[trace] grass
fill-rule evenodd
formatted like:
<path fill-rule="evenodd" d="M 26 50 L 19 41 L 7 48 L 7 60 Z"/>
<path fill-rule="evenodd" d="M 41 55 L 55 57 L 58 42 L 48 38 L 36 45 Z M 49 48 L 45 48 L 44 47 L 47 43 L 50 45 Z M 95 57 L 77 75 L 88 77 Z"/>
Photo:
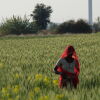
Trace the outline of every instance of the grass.
<path fill-rule="evenodd" d="M 0 100 L 99 100 L 100 98 L 100 59 L 100 35 L 99 33 L 97 34 L 88 34 L 68 35 L 48 36 L 44 36 L 24 37 L 1 37 L 0 40 Z M 81 70 L 79 78 L 80 79 L 80 83 L 77 90 L 73 90 L 59 89 L 57 84 L 58 80 L 58 75 L 55 75 L 52 71 L 56 62 L 65 48 L 65 47 L 70 44 L 74 46 L 78 56 L 79 56 L 79 61 L 81 66 Z"/>

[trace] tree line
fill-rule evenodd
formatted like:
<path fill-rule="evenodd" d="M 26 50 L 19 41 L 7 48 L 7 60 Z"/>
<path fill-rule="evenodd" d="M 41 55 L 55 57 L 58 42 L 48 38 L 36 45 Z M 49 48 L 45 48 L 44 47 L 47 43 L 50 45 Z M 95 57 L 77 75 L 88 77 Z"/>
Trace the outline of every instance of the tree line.
<path fill-rule="evenodd" d="M 50 22 L 50 18 L 51 14 L 53 11 L 51 7 L 52 6 L 47 6 L 41 3 L 42 4 L 37 4 L 35 7 L 34 12 L 33 10 L 31 14 L 30 15 L 30 16 L 32 20 L 31 22 L 25 15 L 24 18 L 22 18 L 19 16 L 14 16 L 14 15 L 10 18 L 8 20 L 8 18 L 3 21 L 0 25 L 0 34 L 18 34 L 16 35 L 25 34 L 38 34 L 39 32 L 43 32 L 47 33 L 49 32 L 51 34 L 55 34 L 60 33 L 58 34 L 69 33 L 90 33 L 92 32 L 92 28 L 91 27 L 88 23 L 88 22 L 82 19 L 80 19 L 77 21 L 71 20 L 58 24 Z M 100 31 L 100 19 L 98 19 L 98 23 L 94 23 L 94 26 L 96 30 L 96 32 Z"/>

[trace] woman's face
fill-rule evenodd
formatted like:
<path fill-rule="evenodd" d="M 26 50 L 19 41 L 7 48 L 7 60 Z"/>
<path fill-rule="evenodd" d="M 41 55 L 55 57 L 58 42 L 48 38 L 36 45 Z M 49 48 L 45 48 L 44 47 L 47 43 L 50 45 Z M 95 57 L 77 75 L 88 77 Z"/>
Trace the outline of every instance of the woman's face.
<path fill-rule="evenodd" d="M 68 57 L 72 57 L 73 53 L 74 52 L 70 52 L 68 55 Z"/>
<path fill-rule="evenodd" d="M 72 57 L 74 50 L 74 48 L 70 47 L 69 47 L 67 52 L 68 56 L 68 57 Z"/>

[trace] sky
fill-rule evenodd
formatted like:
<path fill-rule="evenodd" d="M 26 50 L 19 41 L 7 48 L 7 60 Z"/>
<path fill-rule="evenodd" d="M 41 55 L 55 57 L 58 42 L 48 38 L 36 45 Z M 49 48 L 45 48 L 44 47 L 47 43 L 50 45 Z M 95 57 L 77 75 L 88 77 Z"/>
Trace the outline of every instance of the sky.
<path fill-rule="evenodd" d="M 23 17 L 25 15 L 29 18 L 30 16 L 29 15 L 31 14 L 35 7 L 37 3 L 43 3 L 48 6 L 51 6 L 53 11 L 51 15 L 50 20 L 53 22 L 59 23 L 73 19 L 73 20 L 77 20 L 81 18 L 87 20 L 88 20 L 88 0 L 0 0 L 0 22 L 4 21 L 3 20 L 3 19 L 12 17 L 14 15 Z M 100 16 L 100 0 L 93 0 L 93 21 L 96 21 L 97 17 Z"/>

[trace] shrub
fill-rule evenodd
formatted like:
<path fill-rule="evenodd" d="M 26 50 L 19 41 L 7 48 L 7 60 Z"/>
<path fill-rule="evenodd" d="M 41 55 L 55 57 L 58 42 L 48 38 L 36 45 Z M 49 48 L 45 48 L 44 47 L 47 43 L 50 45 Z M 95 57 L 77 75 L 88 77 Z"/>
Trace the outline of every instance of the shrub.
<path fill-rule="evenodd" d="M 75 25 L 75 33 L 91 33 L 92 31 L 91 26 L 85 21 L 81 19 L 77 21 Z"/>
<path fill-rule="evenodd" d="M 91 33 L 92 31 L 91 26 L 85 21 L 81 19 L 76 22 L 73 20 L 68 21 L 63 23 L 58 26 L 56 32 L 59 33 Z"/>
<path fill-rule="evenodd" d="M 94 26 L 95 32 L 100 32 L 100 23 L 94 23 L 93 28 Z"/>
<path fill-rule="evenodd" d="M 0 33 L 3 34 L 17 34 L 17 35 L 21 34 L 34 33 L 36 32 L 36 29 L 34 27 L 34 23 L 30 23 L 28 19 L 27 19 L 25 16 L 23 20 L 22 18 L 18 16 L 19 17 L 13 16 L 12 18 L 8 19 L 5 20 L 0 26 Z"/>

